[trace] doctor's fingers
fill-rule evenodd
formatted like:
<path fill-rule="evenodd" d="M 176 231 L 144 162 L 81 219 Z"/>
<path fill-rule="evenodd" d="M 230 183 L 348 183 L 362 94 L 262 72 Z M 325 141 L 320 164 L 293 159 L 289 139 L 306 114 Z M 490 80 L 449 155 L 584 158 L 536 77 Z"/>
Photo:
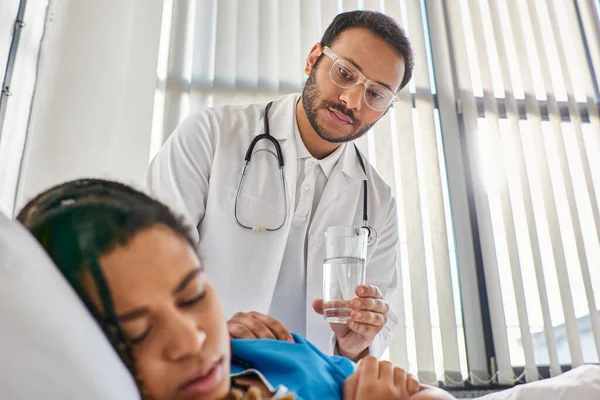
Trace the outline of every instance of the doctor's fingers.
<path fill-rule="evenodd" d="M 384 298 L 382 293 L 377 286 L 371 285 L 360 285 L 355 288 L 355 293 L 358 297 L 365 298 L 376 298 L 380 299 Z"/>
<path fill-rule="evenodd" d="M 274 334 L 276 339 L 287 341 L 294 342 L 293 338 L 291 334 L 288 330 L 282 323 L 275 319 L 267 315 L 256 312 L 250 312 L 249 314 L 254 318 L 261 322 Z"/>
<path fill-rule="evenodd" d="M 275 335 L 261 322 L 248 314 L 239 312 L 234 315 L 228 322 L 228 328 L 230 335 L 235 338 L 265 338 L 276 339 Z"/>
<path fill-rule="evenodd" d="M 386 314 L 389 310 L 389 305 L 385 301 L 381 299 L 367 298 L 360 298 L 356 299 L 353 299 L 350 304 L 350 308 L 354 310 L 359 310 L 370 311 L 382 314 Z"/>
<path fill-rule="evenodd" d="M 387 320 L 387 316 L 383 314 L 367 311 L 355 311 L 357 310 L 351 312 L 351 319 L 356 323 L 377 328 L 377 332 L 386 324 Z M 353 328 L 351 327 L 353 331 L 360 333 Z"/>

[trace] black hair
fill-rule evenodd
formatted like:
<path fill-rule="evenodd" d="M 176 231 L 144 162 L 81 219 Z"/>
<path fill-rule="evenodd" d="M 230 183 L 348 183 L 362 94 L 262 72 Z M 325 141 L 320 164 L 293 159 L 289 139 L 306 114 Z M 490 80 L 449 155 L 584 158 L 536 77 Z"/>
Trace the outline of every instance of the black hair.
<path fill-rule="evenodd" d="M 117 247 L 126 245 L 137 233 L 157 225 L 162 225 L 169 228 L 193 246 L 188 229 L 166 206 L 144 194 L 124 184 L 98 179 L 84 179 L 69 182 L 56 186 L 42 193 L 32 200 L 22 209 L 17 218 L 37 239 L 96 319 L 121 358 L 137 381 L 143 394 L 143 384 L 137 375 L 130 342 L 123 333 L 116 317 L 109 287 L 98 262 L 101 256 L 109 253 Z M 89 270 L 102 304 L 102 311 L 95 306 L 82 286 L 82 275 Z"/>
<path fill-rule="evenodd" d="M 398 91 L 408 84 L 411 78 L 414 65 L 414 56 L 411 44 L 407 36 L 404 31 L 394 19 L 380 12 L 361 10 L 357 10 L 338 14 L 325 31 L 320 42 L 321 45 L 331 47 L 340 34 L 345 31 L 352 28 L 363 28 L 367 29 L 393 47 L 404 60 L 405 66 L 405 72 Z"/>

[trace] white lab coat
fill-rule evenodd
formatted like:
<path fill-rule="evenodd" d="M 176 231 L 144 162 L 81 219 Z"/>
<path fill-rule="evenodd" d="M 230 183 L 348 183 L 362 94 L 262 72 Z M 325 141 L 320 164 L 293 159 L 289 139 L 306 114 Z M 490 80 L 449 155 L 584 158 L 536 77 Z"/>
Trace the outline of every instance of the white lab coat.
<path fill-rule="evenodd" d="M 206 109 L 187 118 L 168 139 L 149 167 L 146 180 L 147 191 L 185 217 L 186 222 L 197 229 L 192 232 L 197 243 L 197 252 L 211 282 L 219 293 L 227 319 L 239 311 L 269 312 L 288 236 L 296 197 L 297 157 L 293 130 L 295 107 L 298 95 L 288 95 L 275 100 L 269 114 L 270 133 L 280 144 L 283 155 L 287 190 L 288 213 L 285 224 L 280 230 L 272 232 L 256 232 L 239 227 L 234 218 L 234 203 L 247 148 L 254 136 L 263 133 L 264 104 L 223 106 Z M 337 225 L 361 225 L 363 208 L 362 183 L 365 177 L 352 145 L 347 144 L 329 179 L 308 231 L 306 283 L 306 316 L 297 316 L 306 319 L 306 337 L 325 353 L 333 354 L 335 339 L 327 322 L 312 309 L 312 300 L 322 297 L 323 232 L 327 227 Z M 389 303 L 397 284 L 396 264 L 399 240 L 395 203 L 390 188 L 367 162 L 366 175 L 368 182 L 368 223 L 378 231 L 378 238 L 368 247 L 366 283 L 378 286 Z M 256 156 L 251 165 L 259 179 L 246 179 L 238 205 L 254 223 L 275 226 L 283 219 L 283 208 L 280 202 L 282 190 L 276 163 Z M 393 326 L 398 322 L 395 313 L 390 308 L 387 324 L 377 336 L 368 350 L 378 358 L 391 341 Z"/>

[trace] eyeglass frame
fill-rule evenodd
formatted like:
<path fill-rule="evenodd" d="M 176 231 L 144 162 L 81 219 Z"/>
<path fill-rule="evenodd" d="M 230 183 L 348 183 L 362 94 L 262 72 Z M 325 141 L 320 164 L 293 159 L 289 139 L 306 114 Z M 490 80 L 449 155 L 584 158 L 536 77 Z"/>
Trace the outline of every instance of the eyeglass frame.
<path fill-rule="evenodd" d="M 328 46 L 322 46 L 323 53 L 333 61 L 333 63 L 329 71 L 329 78 L 335 85 L 341 89 L 350 89 L 355 87 L 359 84 L 363 84 L 364 88 L 363 97 L 364 103 L 373 110 L 378 112 L 385 111 L 392 103 L 396 102 L 398 98 L 394 92 L 379 83 L 366 78 L 358 68 L 351 62 L 333 52 Z M 347 62 L 355 71 L 357 75 L 357 80 L 352 86 L 344 88 L 339 86 L 331 77 L 332 71 L 336 63 L 341 60 Z M 371 85 L 375 85 L 379 86 L 391 94 L 392 97 L 390 102 L 383 109 L 379 110 L 371 106 L 366 100 L 367 90 Z"/>

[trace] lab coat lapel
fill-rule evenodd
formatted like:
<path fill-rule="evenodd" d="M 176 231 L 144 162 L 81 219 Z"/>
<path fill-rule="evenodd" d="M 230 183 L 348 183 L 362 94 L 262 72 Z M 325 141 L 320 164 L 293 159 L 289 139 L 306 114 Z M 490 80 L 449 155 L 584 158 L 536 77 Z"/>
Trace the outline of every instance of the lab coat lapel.
<path fill-rule="evenodd" d="M 319 219 L 327 207 L 335 200 L 341 196 L 346 195 L 349 188 L 361 183 L 366 179 L 366 175 L 362 169 L 356 155 L 354 147 L 352 143 L 347 143 L 340 158 L 333 171 L 328 181 L 321 199 L 315 212 L 314 219 Z"/>

